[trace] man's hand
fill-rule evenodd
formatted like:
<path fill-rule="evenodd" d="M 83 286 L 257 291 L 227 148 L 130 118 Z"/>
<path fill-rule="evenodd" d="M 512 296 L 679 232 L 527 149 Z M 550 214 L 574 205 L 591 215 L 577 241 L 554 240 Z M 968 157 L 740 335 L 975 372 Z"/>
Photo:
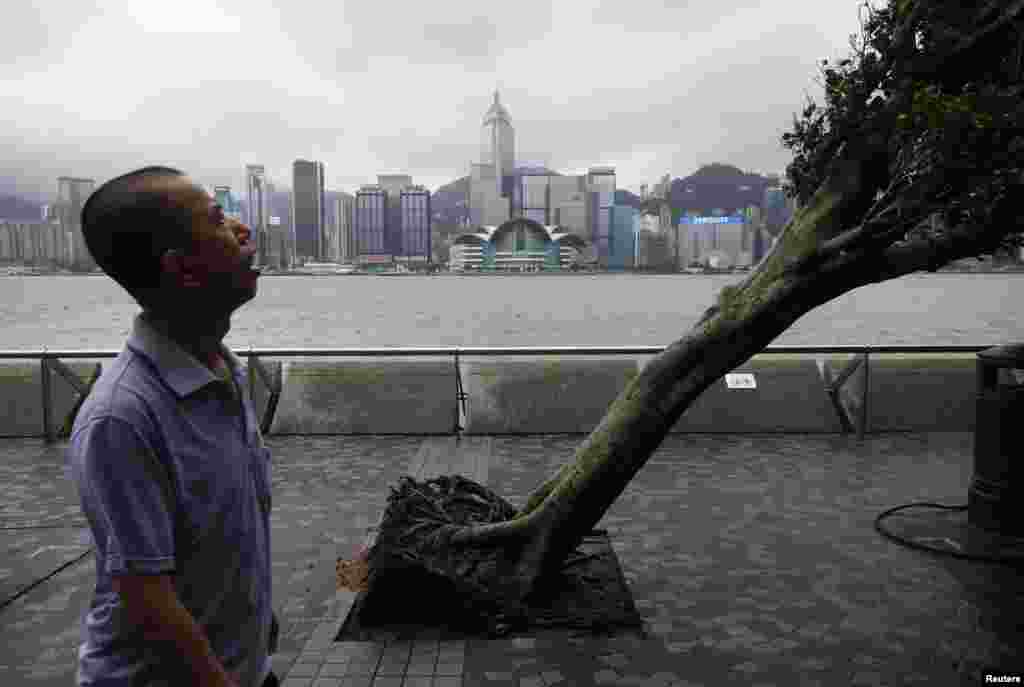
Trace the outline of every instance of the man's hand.
<path fill-rule="evenodd" d="M 128 618 L 139 630 L 147 641 L 170 642 L 192 670 L 195 684 L 204 687 L 238 687 L 238 681 L 227 673 L 213 651 L 205 634 L 189 612 L 180 603 L 170 575 L 141 575 L 117 575 L 112 578 L 112 586 L 119 596 Z"/>

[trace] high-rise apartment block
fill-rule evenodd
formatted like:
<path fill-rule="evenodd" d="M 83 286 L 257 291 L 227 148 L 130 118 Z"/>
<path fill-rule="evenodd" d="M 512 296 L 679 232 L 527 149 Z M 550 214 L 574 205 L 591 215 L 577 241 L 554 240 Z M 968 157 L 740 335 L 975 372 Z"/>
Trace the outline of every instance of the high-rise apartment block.
<path fill-rule="evenodd" d="M 300 263 L 323 260 L 324 254 L 325 198 L 324 167 L 322 162 L 298 159 L 293 164 L 293 203 L 292 208 L 295 239 L 296 260 Z"/>
<path fill-rule="evenodd" d="M 94 190 L 95 184 L 94 179 L 62 176 L 58 178 L 57 214 L 59 219 L 60 230 L 64 233 L 64 242 L 67 252 L 61 261 L 70 269 L 87 271 L 95 269 L 97 265 L 87 249 L 81 227 L 81 213 L 85 202 Z"/>

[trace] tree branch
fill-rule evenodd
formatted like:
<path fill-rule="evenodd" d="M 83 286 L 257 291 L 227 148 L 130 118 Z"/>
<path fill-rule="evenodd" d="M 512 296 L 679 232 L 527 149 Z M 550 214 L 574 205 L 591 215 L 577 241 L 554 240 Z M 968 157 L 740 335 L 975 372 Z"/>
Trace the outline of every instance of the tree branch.
<path fill-rule="evenodd" d="M 1009 208 L 1010 199 L 1006 198 L 992 215 L 992 220 L 987 226 L 981 227 L 974 223 L 962 223 L 938 235 L 930 234 L 923 237 L 902 241 L 880 251 L 868 248 L 839 255 L 819 268 L 822 273 L 844 272 L 860 276 L 851 288 L 873 283 L 878 283 L 919 271 L 933 271 L 956 260 L 978 256 L 994 250 L 1008 234 L 1024 231 L 1024 218 L 1012 214 Z M 871 269 L 866 269 L 865 262 L 871 262 Z M 1016 230 L 1006 228 L 1009 221 Z"/>

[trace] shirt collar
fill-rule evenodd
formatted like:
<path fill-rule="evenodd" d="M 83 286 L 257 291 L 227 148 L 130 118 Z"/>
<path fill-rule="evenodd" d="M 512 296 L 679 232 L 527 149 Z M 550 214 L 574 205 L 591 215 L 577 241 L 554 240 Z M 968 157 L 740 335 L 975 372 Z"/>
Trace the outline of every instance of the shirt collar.
<path fill-rule="evenodd" d="M 134 319 L 132 332 L 127 343 L 128 347 L 150 360 L 164 380 L 179 397 L 183 398 L 212 383 L 221 381 L 217 375 L 171 339 L 151 325 L 140 313 Z M 241 364 L 236 355 L 221 343 L 221 354 L 227 362 L 236 381 Z"/>

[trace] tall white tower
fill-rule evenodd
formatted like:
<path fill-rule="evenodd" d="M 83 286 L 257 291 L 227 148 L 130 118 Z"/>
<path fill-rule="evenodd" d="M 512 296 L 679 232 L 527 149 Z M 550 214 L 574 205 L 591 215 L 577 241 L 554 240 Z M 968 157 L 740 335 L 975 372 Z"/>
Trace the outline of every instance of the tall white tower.
<path fill-rule="evenodd" d="M 493 165 L 496 178 L 500 189 L 501 180 L 503 176 L 511 174 L 515 165 L 514 150 L 514 131 L 508 111 L 500 102 L 499 93 L 495 90 L 493 103 L 485 115 L 482 127 L 481 163 Z"/>

